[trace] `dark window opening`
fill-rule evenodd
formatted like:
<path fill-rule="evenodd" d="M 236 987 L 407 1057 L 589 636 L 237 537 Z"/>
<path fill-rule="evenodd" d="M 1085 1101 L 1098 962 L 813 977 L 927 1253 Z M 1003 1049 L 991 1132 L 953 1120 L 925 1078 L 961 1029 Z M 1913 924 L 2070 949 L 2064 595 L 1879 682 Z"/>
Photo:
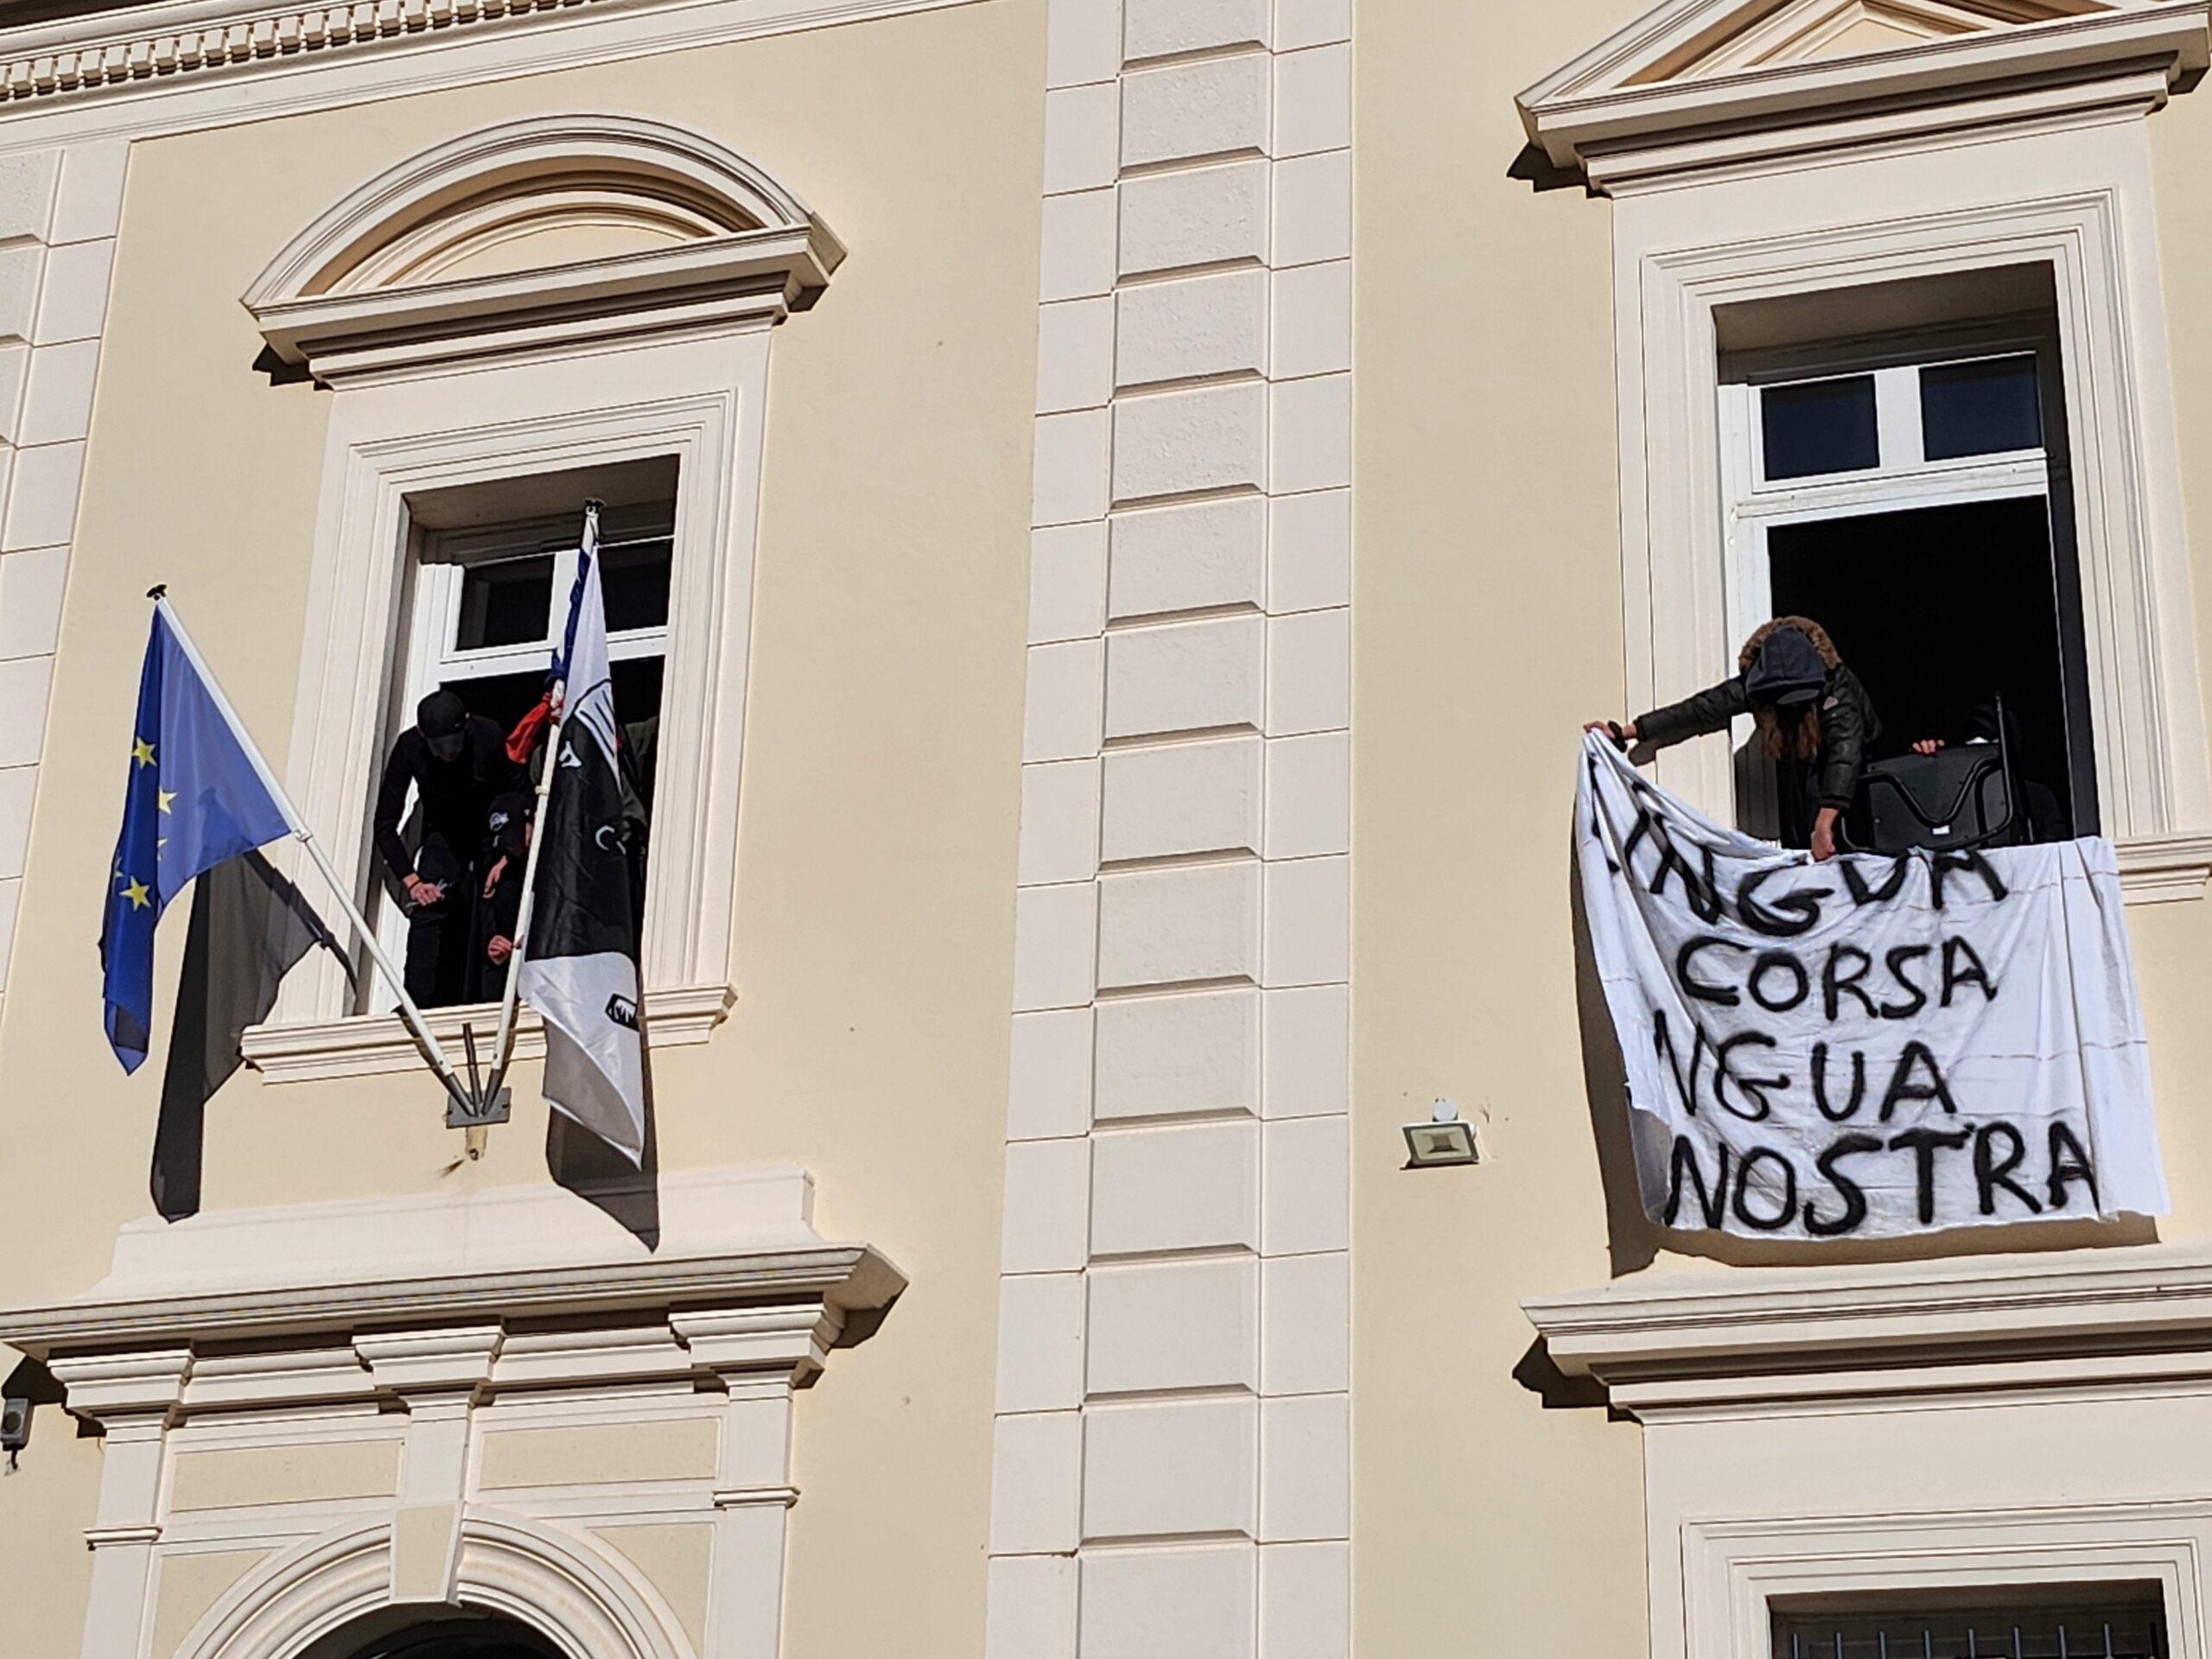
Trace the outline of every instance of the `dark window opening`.
<path fill-rule="evenodd" d="M 1777 1605 L 1771 1617 L 1774 1659 L 2168 1659 L 2165 1608 L 2160 1586 L 2152 1583 L 2019 1588 L 1924 1599 L 1917 1608 L 1881 1607 L 1859 1601 L 1821 1608 Z"/>
<path fill-rule="evenodd" d="M 1872 469 L 1881 465 L 1875 380 L 1870 375 L 1768 387 L 1760 396 L 1764 475 L 1770 481 Z"/>
<path fill-rule="evenodd" d="M 1869 692 L 1884 730 L 1869 759 L 1901 754 L 1922 737 L 1958 745 L 1986 732 L 1986 707 L 2000 696 L 2017 745 L 2013 765 L 2027 794 L 2047 790 L 2060 822 L 2071 835 L 2096 834 L 2099 822 L 2088 713 L 2088 683 L 2079 586 L 2069 537 L 2055 550 L 2050 502 L 2039 496 L 1860 516 L 1772 528 L 1768 536 L 1774 613 L 1803 615 L 1821 623 Z"/>
<path fill-rule="evenodd" d="M 312 1644 L 299 1659 L 561 1659 L 561 1649 L 538 1632 L 514 1620 L 486 1614 L 449 1614 L 428 1620 L 409 1619 L 398 1610 L 387 1610 L 351 1623 Z"/>
<path fill-rule="evenodd" d="M 465 570 L 454 647 L 461 650 L 482 650 L 532 642 L 544 638 L 552 606 L 553 559 L 540 556 L 470 564 Z"/>

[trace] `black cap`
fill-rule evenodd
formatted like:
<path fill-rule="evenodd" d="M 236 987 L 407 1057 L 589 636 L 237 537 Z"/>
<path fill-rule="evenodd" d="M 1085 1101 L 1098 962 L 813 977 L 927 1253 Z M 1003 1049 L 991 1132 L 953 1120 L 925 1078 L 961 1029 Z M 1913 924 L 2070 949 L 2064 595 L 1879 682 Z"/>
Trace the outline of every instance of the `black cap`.
<path fill-rule="evenodd" d="M 465 744 L 466 705 L 459 695 L 449 690 L 442 689 L 423 698 L 417 708 L 417 726 L 433 756 L 442 760 L 451 760 L 460 754 Z"/>
<path fill-rule="evenodd" d="M 1745 677 L 1745 690 L 1752 703 L 1787 708 L 1813 702 L 1825 689 L 1828 670 L 1808 636 L 1796 627 L 1777 628 L 1762 644 Z"/>

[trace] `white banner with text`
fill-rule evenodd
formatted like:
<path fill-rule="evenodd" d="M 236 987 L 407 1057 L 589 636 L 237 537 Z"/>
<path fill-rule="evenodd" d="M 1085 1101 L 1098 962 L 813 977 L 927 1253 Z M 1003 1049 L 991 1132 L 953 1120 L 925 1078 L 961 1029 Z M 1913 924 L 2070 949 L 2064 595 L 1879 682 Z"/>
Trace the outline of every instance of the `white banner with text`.
<path fill-rule="evenodd" d="M 2133 981 L 2114 852 L 2103 838 L 1974 851 L 1843 855 L 1824 863 L 1721 827 L 1644 780 L 1619 751 L 1593 733 L 1586 741 L 1577 811 L 1579 864 L 1592 954 L 1624 1060 L 1643 1208 L 1666 1227 L 1798 1240 L 1878 1238 L 2024 1221 L 2165 1214 L 2167 1198 L 2155 1140 L 2147 1048 Z"/>

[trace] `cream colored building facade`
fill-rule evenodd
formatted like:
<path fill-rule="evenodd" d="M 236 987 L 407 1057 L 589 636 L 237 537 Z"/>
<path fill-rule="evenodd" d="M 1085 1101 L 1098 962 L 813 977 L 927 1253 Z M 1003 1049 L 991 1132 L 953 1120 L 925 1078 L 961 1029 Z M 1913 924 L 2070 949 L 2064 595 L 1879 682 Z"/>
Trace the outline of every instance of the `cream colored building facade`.
<path fill-rule="evenodd" d="M 0 18 L 0 1330 L 29 1432 L 0 1489 L 0 1634 L 9 1652 L 104 1659 L 373 1659 L 430 1630 L 584 1659 L 901 1654 L 1010 1659 L 1320 1659 L 1513 1649 L 1740 1659 L 1773 1652 L 1777 1611 L 2149 1597 L 2173 1656 L 2212 1654 L 2212 1028 L 2199 1007 L 2212 954 L 2210 340 L 2206 0 L 378 0 L 323 6 L 167 0 Z M 1637 1209 L 1618 1068 L 1573 899 L 1568 812 L 1579 727 L 1708 683 L 1787 582 L 1793 527 L 2026 499 L 2049 502 L 2075 807 L 2120 849 L 2174 1212 L 2155 1224 L 2050 1224 L 1827 1252 L 1662 1234 Z M 165 1057 L 125 1078 L 100 1033 L 93 939 L 151 584 L 168 593 L 325 846 L 369 898 L 368 813 L 378 756 L 420 690 L 543 662 L 466 633 L 468 574 L 596 494 L 670 549 L 663 618 L 630 638 L 663 715 L 642 964 L 654 1057 L 652 1180 L 593 1198 L 551 1179 L 537 1029 L 524 1022 L 514 1116 L 471 1158 L 401 1026 L 322 952 L 295 968 L 206 1113 L 199 1213 L 165 1222 L 145 1190 Z M 1804 483 L 1753 457 L 1749 402 L 1770 385 L 1929 371 L 2001 349 L 2037 363 L 2046 434 L 2034 454 L 1953 457 L 1884 401 L 1876 461 L 1847 484 Z M 1655 775 L 1717 812 L 1757 808 L 1718 738 L 1669 752 Z M 1402 1130 L 1446 1098 L 1476 1127 L 1479 1164 L 1408 1170 Z M 178 1003 L 183 917 L 162 930 L 156 1033 Z"/>

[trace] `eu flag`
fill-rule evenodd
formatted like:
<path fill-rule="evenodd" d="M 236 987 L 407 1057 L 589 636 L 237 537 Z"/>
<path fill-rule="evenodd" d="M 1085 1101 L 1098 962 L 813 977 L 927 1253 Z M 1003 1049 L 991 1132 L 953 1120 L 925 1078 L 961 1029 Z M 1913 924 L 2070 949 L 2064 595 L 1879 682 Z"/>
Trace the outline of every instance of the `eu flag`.
<path fill-rule="evenodd" d="M 143 1064 L 150 1042 L 154 931 L 166 905 L 201 872 L 288 833 L 292 825 L 215 691 L 162 605 L 157 604 L 144 660 L 130 750 L 124 814 L 105 901 L 100 946 L 105 982 L 105 1029 L 126 1072 Z"/>

